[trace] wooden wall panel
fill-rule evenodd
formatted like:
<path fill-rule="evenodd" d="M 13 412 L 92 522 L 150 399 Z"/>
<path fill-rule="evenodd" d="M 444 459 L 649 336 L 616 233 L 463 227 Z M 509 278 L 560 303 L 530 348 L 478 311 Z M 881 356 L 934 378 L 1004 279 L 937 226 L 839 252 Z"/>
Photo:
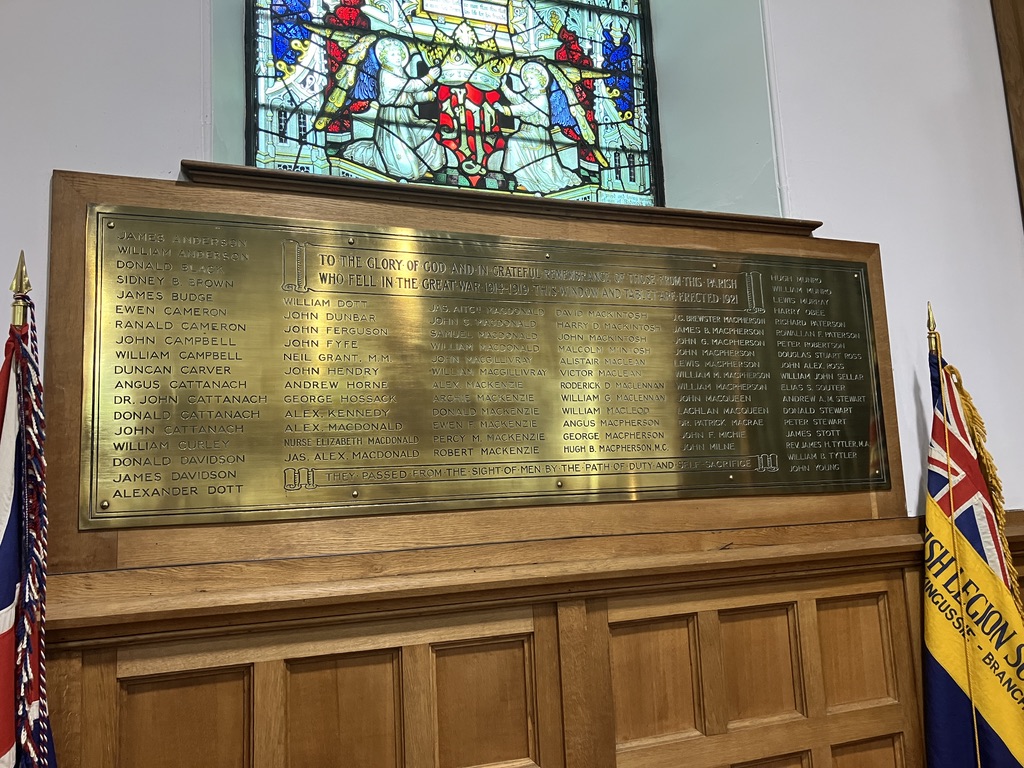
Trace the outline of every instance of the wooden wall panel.
<path fill-rule="evenodd" d="M 827 703 L 830 711 L 839 711 L 845 708 L 897 701 L 897 695 L 886 599 L 884 594 L 859 596 L 818 602 L 818 627 L 823 660 L 823 674 Z M 850 664 L 850 658 L 859 660 L 855 666 Z"/>
<path fill-rule="evenodd" d="M 796 628 L 795 605 L 761 607 L 749 610 L 724 612 L 721 616 L 721 650 L 726 677 L 726 691 L 728 703 L 728 723 L 730 728 L 754 724 L 757 720 L 797 717 L 806 713 L 802 684 L 800 651 Z"/>
<path fill-rule="evenodd" d="M 733 765 L 732 768 L 812 768 L 811 754 L 806 752 L 801 754 L 797 754 Z"/>
<path fill-rule="evenodd" d="M 833 762 L 834 768 L 902 768 L 904 764 L 901 738 L 894 736 L 889 736 L 876 739 L 868 740 L 850 744 L 838 745 L 833 748 Z"/>
<path fill-rule="evenodd" d="M 116 651 L 112 649 L 88 650 L 82 654 L 82 673 L 78 698 L 82 703 L 81 715 L 82 721 L 81 741 L 79 745 L 82 768 L 107 768 L 118 765 L 118 743 L 120 700 L 119 684 L 116 673 Z M 58 719 L 65 715 L 58 710 L 51 715 Z M 71 749 L 66 751 L 77 751 L 73 744 Z"/>
<path fill-rule="evenodd" d="M 612 677 L 610 661 L 608 612 L 605 600 L 568 600 L 558 603 L 559 650 L 565 752 L 566 768 L 613 768 L 615 763 L 614 704 L 612 698 Z"/>
<path fill-rule="evenodd" d="M 52 702 L 61 764 L 75 768 L 160 764 L 162 752 L 189 753 L 194 744 L 180 730 L 225 750 L 218 762 L 266 768 L 346 765 L 341 755 L 372 768 L 441 768 L 498 765 L 504 768 L 748 768 L 752 766 L 919 766 L 923 765 L 915 648 L 921 541 L 919 534 L 818 541 L 819 558 L 807 558 L 807 541 L 823 533 L 797 527 L 790 542 L 724 549 L 710 536 L 711 551 L 677 559 L 616 560 L 615 553 L 589 564 L 593 575 L 539 583 L 534 576 L 549 565 L 537 562 L 497 574 L 474 568 L 472 578 L 491 587 L 460 592 L 444 571 L 408 581 L 387 572 L 376 581 L 380 595 L 370 604 L 323 601 L 298 614 L 271 606 L 242 626 L 214 615 L 194 625 L 173 615 L 133 623 L 131 634 L 115 621 L 50 632 Z M 374 585 L 342 581 L 339 589 L 355 596 Z M 197 600 L 226 586 L 196 581 Z M 199 717 L 210 701 L 223 703 L 227 714 Z M 900 531 L 897 525 L 884 521 L 870 524 Z M 143 574 L 134 588 L 151 587 Z M 620 545 L 631 553 L 635 539 Z M 1024 542 L 1024 524 L 1014 543 Z"/>
<path fill-rule="evenodd" d="M 543 603 L 534 606 L 535 623 L 533 637 L 537 685 L 537 731 L 539 738 L 539 764 L 545 768 L 565 768 L 565 755 L 557 605 L 553 603 Z"/>
<path fill-rule="evenodd" d="M 696 735 L 703 728 L 702 699 L 700 695 L 695 615 L 612 626 L 610 646 L 616 741 L 621 743 L 665 735 Z"/>
<path fill-rule="evenodd" d="M 327 617 L 316 627 L 268 626 L 210 636 L 125 639 L 109 649 L 58 650 L 54 658 L 54 711 L 65 764 L 77 768 L 177 765 L 182 757 L 202 763 L 213 744 L 215 764 L 264 768 L 357 765 L 372 768 L 532 768 L 668 768 L 682 764 L 698 768 L 838 766 L 917 768 L 922 764 L 917 689 L 903 575 L 898 569 L 863 573 L 853 569 L 822 577 L 690 586 L 671 590 L 642 588 L 619 594 L 474 611 L 442 609 L 428 615 L 367 617 L 357 622 Z"/>
<path fill-rule="evenodd" d="M 71 745 L 81 745 L 83 736 L 82 685 L 83 661 L 81 652 L 48 653 L 47 666 L 48 701 L 51 712 L 60 713 L 60 717 L 52 717 L 51 722 L 58 765 L 64 768 L 81 768 L 81 750 L 71 749 Z"/>
<path fill-rule="evenodd" d="M 111 649 L 54 652 L 54 715 L 65 765 L 83 768 L 201 764 L 271 768 L 357 765 L 361 768 L 462 768 L 499 763 L 508 768 L 564 768 L 558 632 L 554 605 L 540 604 L 493 610 L 370 620 L 358 623 L 330 621 L 314 630 L 272 626 L 239 634 L 149 641 Z M 214 745 L 212 753 L 200 752 L 206 743 Z"/>
<path fill-rule="evenodd" d="M 349 763 L 367 768 L 400 768 L 404 763 L 403 744 L 400 654 L 393 649 L 379 652 L 350 654 L 336 657 L 296 660 L 287 664 L 287 703 L 284 715 L 288 764 L 297 768 L 326 768 L 339 765 L 339 757 L 344 756 Z"/>
<path fill-rule="evenodd" d="M 536 709 L 534 692 L 535 678 L 532 649 L 525 638 L 434 648 L 437 704 L 437 740 L 439 768 L 461 768 L 517 760 L 534 766 L 538 753 L 535 737 Z"/>
<path fill-rule="evenodd" d="M 434 683 L 432 650 L 428 644 L 420 644 L 402 649 L 403 667 L 404 747 L 406 766 L 421 768 L 436 768 L 437 760 L 436 727 L 436 694 Z"/>
<path fill-rule="evenodd" d="M 902 574 L 895 572 L 884 576 L 848 574 L 820 581 L 810 581 L 632 596 L 608 601 L 613 669 L 624 670 L 683 664 L 694 669 L 690 674 L 667 673 L 663 683 L 672 689 L 664 693 L 637 674 L 634 681 L 616 671 L 613 676 L 617 725 L 622 719 L 619 708 L 644 711 L 647 722 L 616 728 L 618 768 L 661 768 L 684 763 L 693 767 L 829 765 L 835 760 L 866 767 L 895 754 L 902 765 L 921 765 L 919 715 Z M 704 712 L 705 728 L 655 733 L 651 723 L 662 723 L 664 701 L 679 711 Z M 687 634 L 694 625 L 698 636 L 695 661 Z M 685 708 L 694 692 L 693 679 L 699 679 L 699 696 L 691 711 Z M 909 759 L 903 760 L 903 743 L 916 745 Z"/>
<path fill-rule="evenodd" d="M 287 669 L 284 660 L 257 661 L 252 664 L 253 690 L 253 765 L 259 768 L 266 766 L 285 766 L 287 762 L 287 731 L 286 727 L 287 705 Z"/>
<path fill-rule="evenodd" d="M 250 669 L 245 668 L 147 679 L 122 681 L 119 700 L 117 768 L 175 768 L 182 765 L 214 765 L 226 768 L 250 768 L 252 750 Z"/>

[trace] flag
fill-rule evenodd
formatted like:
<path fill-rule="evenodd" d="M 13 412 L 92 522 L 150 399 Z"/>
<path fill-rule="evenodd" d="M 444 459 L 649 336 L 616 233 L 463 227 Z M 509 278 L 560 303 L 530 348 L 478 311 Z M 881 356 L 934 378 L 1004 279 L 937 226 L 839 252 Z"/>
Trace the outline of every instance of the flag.
<path fill-rule="evenodd" d="M 930 358 L 933 417 L 928 458 L 925 544 L 924 633 L 925 738 L 928 768 L 1020 768 L 1024 763 L 1024 624 L 1021 617 L 1019 586 L 1005 537 L 1001 487 L 991 458 L 984 447 L 985 428 L 956 370 L 942 359 L 937 335 L 932 330 L 933 348 Z"/>
<path fill-rule="evenodd" d="M 0 627 L 0 768 L 27 768 L 39 766 L 55 766 L 46 695 L 44 651 L 46 548 L 45 462 L 43 457 L 44 423 L 33 306 L 26 294 L 14 297 L 28 310 L 25 325 L 11 326 L 0 374 L 0 392 L 4 398 L 0 434 Z"/>

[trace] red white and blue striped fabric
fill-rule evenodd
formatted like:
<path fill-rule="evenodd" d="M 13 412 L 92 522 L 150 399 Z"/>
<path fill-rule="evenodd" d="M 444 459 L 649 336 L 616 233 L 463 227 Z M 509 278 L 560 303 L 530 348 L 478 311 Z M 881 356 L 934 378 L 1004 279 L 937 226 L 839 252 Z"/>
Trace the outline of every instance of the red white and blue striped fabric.
<path fill-rule="evenodd" d="M 938 374 L 943 378 L 938 385 L 942 387 L 936 399 L 928 457 L 928 489 L 931 497 L 947 517 L 952 517 L 957 528 L 1006 585 L 1010 587 L 1010 577 L 1002 545 L 990 492 L 978 466 L 978 456 L 965 421 L 961 399 L 949 370 L 944 364 Z M 949 407 L 944 407 L 941 391 L 945 391 Z M 951 498 L 956 508 L 951 510 Z"/>
<path fill-rule="evenodd" d="M 3 421 L 0 425 L 0 529 L 3 533 L 0 543 L 0 768 L 11 768 L 15 765 L 16 695 L 15 683 L 16 649 L 15 619 L 20 581 L 20 544 L 18 534 L 20 512 L 17 507 L 21 494 L 18 487 L 17 448 L 20 432 L 19 403 L 17 388 L 17 376 L 13 374 L 15 348 L 19 346 L 13 330 L 7 343 L 2 369 L 0 369 L 0 392 L 4 398 Z"/>
<path fill-rule="evenodd" d="M 4 398 L 0 430 L 0 606 L 0 768 L 46 768 L 56 766 L 46 698 L 45 671 L 46 510 L 44 442 L 45 427 L 33 307 L 25 295 L 15 297 L 26 301 L 29 309 L 29 324 L 11 328 L 0 373 L 0 394 Z"/>

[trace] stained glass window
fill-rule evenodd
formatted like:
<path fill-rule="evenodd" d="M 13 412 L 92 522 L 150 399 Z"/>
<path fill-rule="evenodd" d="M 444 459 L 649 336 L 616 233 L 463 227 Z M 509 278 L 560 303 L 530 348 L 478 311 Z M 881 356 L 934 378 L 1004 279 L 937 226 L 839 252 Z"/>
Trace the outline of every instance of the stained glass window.
<path fill-rule="evenodd" d="M 634 205 L 661 203 L 646 0 L 251 0 L 249 26 L 250 107 L 248 152 L 251 165 L 367 179 L 429 184 Z"/>

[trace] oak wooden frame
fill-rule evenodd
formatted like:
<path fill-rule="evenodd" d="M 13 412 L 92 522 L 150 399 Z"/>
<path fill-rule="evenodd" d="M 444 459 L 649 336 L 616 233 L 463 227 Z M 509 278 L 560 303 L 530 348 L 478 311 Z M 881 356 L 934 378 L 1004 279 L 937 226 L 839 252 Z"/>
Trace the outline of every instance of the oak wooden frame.
<path fill-rule="evenodd" d="M 810 238 L 815 223 L 643 209 L 608 209 L 603 206 L 550 203 L 417 188 L 396 191 L 394 185 L 337 182 L 299 174 L 188 163 L 184 169 L 198 184 L 59 172 L 54 175 L 46 371 L 50 430 L 47 450 L 50 463 L 64 469 L 50 478 L 51 568 L 54 573 L 224 562 L 236 562 L 437 548 L 454 544 L 488 546 L 513 541 L 542 543 L 586 535 L 634 535 L 898 517 L 906 513 L 879 251 L 877 245 Z M 84 262 L 87 208 L 93 203 L 243 214 L 257 210 L 262 215 L 344 221 L 369 225 L 398 222 L 408 227 L 562 239 L 827 258 L 867 262 L 868 267 L 892 488 L 874 492 L 612 503 L 282 522 L 134 530 L 78 531 L 77 521 L 82 405 Z"/>
<path fill-rule="evenodd" d="M 922 521 L 906 518 L 878 247 L 812 238 L 816 223 L 647 209 L 617 210 L 611 224 L 605 208 L 364 183 L 347 185 L 294 174 L 188 163 L 189 184 L 59 172 L 54 178 L 46 374 L 52 566 L 48 595 L 49 689 L 58 758 L 64 768 L 172 766 L 193 762 L 256 768 L 334 764 L 347 749 L 366 764 L 414 768 L 465 766 L 516 768 L 652 768 L 684 762 L 699 768 L 838 765 L 862 768 L 916 768 L 923 765 L 920 717 Z M 617 242 L 848 259 L 868 262 L 893 485 L 882 492 L 596 504 L 264 523 L 92 531 L 77 530 L 86 208 L 93 202 L 246 214 L 297 216 L 546 237 Z M 655 704 L 647 680 L 677 681 Z M 338 724 L 363 716 L 371 726 L 344 733 Z M 1020 554 L 1024 522 L 1017 522 L 1010 539 Z"/>
<path fill-rule="evenodd" d="M 655 768 L 683 763 L 701 768 L 828 765 L 844 754 L 858 768 L 923 767 L 920 716 L 920 520 L 904 519 L 761 530 L 755 540 L 724 542 L 720 535 L 674 542 L 688 557 L 645 555 L 622 559 L 606 538 L 583 542 L 570 554 L 602 561 L 607 571 L 584 577 L 554 555 L 529 567 L 476 567 L 460 561 L 455 547 L 428 573 L 411 568 L 401 577 L 365 573 L 348 581 L 351 591 L 342 595 L 326 585 L 347 578 L 334 567 L 323 573 L 319 598 L 286 608 L 257 602 L 277 595 L 280 571 L 239 573 L 231 584 L 219 581 L 225 572 L 194 573 L 184 586 L 173 582 L 194 569 L 170 568 L 58 576 L 51 606 L 58 614 L 50 644 L 50 698 L 60 762 L 68 768 L 177 765 L 184 755 L 239 766 L 329 765 L 331 729 L 310 733 L 290 694 L 295 668 L 375 655 L 397 671 L 360 695 L 397 701 L 390 726 L 398 742 L 368 764 L 444 768 L 443 730 L 451 718 L 438 717 L 439 697 L 453 695 L 437 688 L 436 654 L 467 647 L 480 657 L 521 645 L 523 652 L 504 662 L 505 680 L 526 660 L 528 707 L 532 738 L 520 758 L 496 763 L 507 768 Z M 677 716 L 669 729 L 642 717 L 623 731 L 619 712 L 643 705 L 652 692 L 643 682 L 678 663 L 696 669 L 688 693 L 700 702 L 690 728 Z M 674 647 L 656 634 L 681 616 L 693 631 L 681 658 L 660 651 Z M 474 683 L 464 701 L 487 695 L 488 673 L 502 658 L 462 671 Z M 178 719 L 204 732 L 169 748 Z M 489 755 L 487 733 L 463 745 L 467 756 Z M 326 708 L 334 699 L 332 680 L 321 678 L 316 706 Z M 748 646 L 776 662 L 739 664 Z M 195 719 L 189 713 L 213 708 L 229 716 Z M 624 626 L 646 639 L 622 646 Z M 779 706 L 778 690 L 793 688 L 793 704 Z M 296 746 L 322 760 L 295 763 Z M 201 608 L 191 621 L 182 620 L 185 604 Z M 203 600 L 222 603 L 219 614 L 202 608 Z M 160 733 L 137 727 L 149 717 Z M 496 764 L 479 758 L 467 764 Z"/>
<path fill-rule="evenodd" d="M 1016 0 L 991 0 L 992 9 L 1001 65 L 1019 194 L 1021 198 L 1022 212 L 1024 214 L 1024 12 Z"/>

